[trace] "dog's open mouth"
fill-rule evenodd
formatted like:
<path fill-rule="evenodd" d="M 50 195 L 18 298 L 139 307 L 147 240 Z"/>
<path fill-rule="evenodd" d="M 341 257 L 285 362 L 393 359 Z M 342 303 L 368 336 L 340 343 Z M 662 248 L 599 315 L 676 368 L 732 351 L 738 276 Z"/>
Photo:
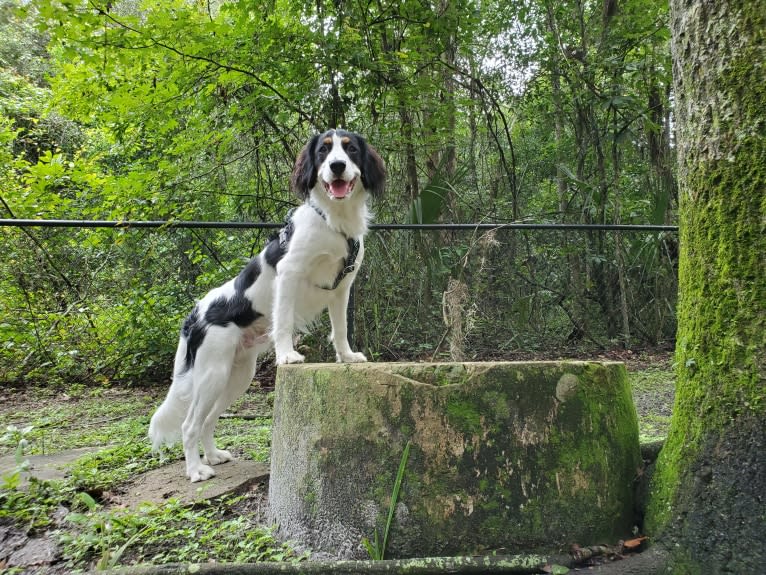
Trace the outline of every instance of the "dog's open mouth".
<path fill-rule="evenodd" d="M 356 177 L 350 181 L 346 181 L 342 179 L 335 179 L 330 183 L 324 182 L 325 189 L 330 196 L 335 199 L 343 199 L 350 195 L 354 187 Z"/>

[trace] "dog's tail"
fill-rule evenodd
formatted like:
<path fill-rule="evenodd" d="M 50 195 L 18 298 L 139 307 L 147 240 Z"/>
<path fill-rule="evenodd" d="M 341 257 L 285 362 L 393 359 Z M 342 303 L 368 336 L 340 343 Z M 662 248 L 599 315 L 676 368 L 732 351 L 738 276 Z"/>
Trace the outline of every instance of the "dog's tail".
<path fill-rule="evenodd" d="M 164 445 L 173 445 L 181 439 L 181 428 L 192 399 L 193 376 L 191 367 L 186 365 L 186 339 L 181 336 L 176 354 L 173 379 L 171 386 L 165 399 L 153 415 L 150 422 L 148 434 L 152 444 L 152 451 L 157 452 Z"/>

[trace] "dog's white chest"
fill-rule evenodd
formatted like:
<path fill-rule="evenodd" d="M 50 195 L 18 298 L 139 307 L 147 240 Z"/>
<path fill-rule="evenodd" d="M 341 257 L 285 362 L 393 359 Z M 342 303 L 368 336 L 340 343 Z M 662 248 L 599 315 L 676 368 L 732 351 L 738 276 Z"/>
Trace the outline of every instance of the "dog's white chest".
<path fill-rule="evenodd" d="M 347 260 L 347 256 L 340 258 L 327 255 L 318 257 L 316 264 L 313 268 L 307 279 L 310 285 L 315 287 L 322 288 L 322 291 L 332 291 L 336 281 L 346 265 Z"/>

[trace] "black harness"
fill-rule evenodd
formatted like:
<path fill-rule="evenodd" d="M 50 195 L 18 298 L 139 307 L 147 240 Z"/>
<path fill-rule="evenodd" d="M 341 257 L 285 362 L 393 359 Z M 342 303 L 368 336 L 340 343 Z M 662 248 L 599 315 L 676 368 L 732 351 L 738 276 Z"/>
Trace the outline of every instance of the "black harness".
<path fill-rule="evenodd" d="M 330 291 L 336 289 L 343 279 L 355 270 L 356 266 L 356 261 L 359 251 L 361 245 L 359 239 L 349 237 L 341 232 L 338 232 L 346 238 L 347 242 L 347 255 L 343 262 L 343 266 L 336 277 L 331 287 L 317 286 L 322 289 Z M 282 252 L 286 253 L 288 245 L 294 232 L 294 223 L 292 217 L 297 208 L 291 208 L 286 216 L 285 225 L 279 232 L 279 245 Z M 327 215 L 313 202 L 308 203 L 326 223 L 327 221 Z"/>

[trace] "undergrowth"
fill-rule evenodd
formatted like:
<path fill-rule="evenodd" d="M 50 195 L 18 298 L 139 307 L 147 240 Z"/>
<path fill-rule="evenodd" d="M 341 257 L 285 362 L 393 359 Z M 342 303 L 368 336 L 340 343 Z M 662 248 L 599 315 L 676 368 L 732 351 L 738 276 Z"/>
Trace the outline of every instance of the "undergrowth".
<path fill-rule="evenodd" d="M 671 418 L 674 399 L 675 375 L 672 366 L 653 366 L 645 369 L 629 372 L 629 376 L 633 397 L 637 412 L 639 427 L 639 439 L 641 443 L 646 443 L 665 439 L 667 435 Z"/>
<path fill-rule="evenodd" d="M 91 392 L 76 389 L 62 401 L 60 396 L 41 402 L 37 396 L 14 412 L 7 409 L 0 410 L 4 435 L 0 436 L 0 453 L 15 456 L 16 469 L 0 477 L 0 525 L 11 525 L 31 536 L 46 534 L 58 540 L 68 570 L 77 571 L 97 570 L 135 563 L 204 562 L 247 562 L 301 560 L 290 547 L 276 540 L 271 528 L 258 523 L 260 516 L 248 509 L 247 495 L 220 498 L 188 505 L 172 499 L 160 504 L 144 504 L 134 509 L 107 506 L 108 500 L 121 486 L 137 475 L 183 457 L 180 445 L 165 451 L 162 459 L 151 454 L 146 435 L 149 417 L 160 399 L 156 394 Z M 221 445 L 233 446 L 239 457 L 269 461 L 271 419 L 266 417 L 257 420 L 221 419 L 218 436 Z M 93 445 L 107 445 L 101 449 L 84 455 L 69 466 L 70 474 L 62 481 L 21 480 L 28 456 Z M 251 393 L 233 407 L 249 402 L 245 409 L 269 415 L 268 397 Z"/>
<path fill-rule="evenodd" d="M 241 496 L 201 502 L 192 506 L 186 505 L 175 499 L 169 500 L 161 505 L 144 504 L 136 510 L 122 509 L 104 509 L 93 500 L 82 497 L 87 503 L 85 512 L 68 513 L 66 521 L 76 529 L 63 531 L 60 538 L 63 554 L 74 566 L 93 564 L 98 568 L 111 568 L 120 563 L 144 562 L 158 564 L 178 562 L 201 563 L 214 558 L 218 562 L 252 562 L 300 559 L 287 545 L 276 540 L 271 529 L 257 524 L 245 515 L 231 516 L 230 511 L 241 500 Z"/>

